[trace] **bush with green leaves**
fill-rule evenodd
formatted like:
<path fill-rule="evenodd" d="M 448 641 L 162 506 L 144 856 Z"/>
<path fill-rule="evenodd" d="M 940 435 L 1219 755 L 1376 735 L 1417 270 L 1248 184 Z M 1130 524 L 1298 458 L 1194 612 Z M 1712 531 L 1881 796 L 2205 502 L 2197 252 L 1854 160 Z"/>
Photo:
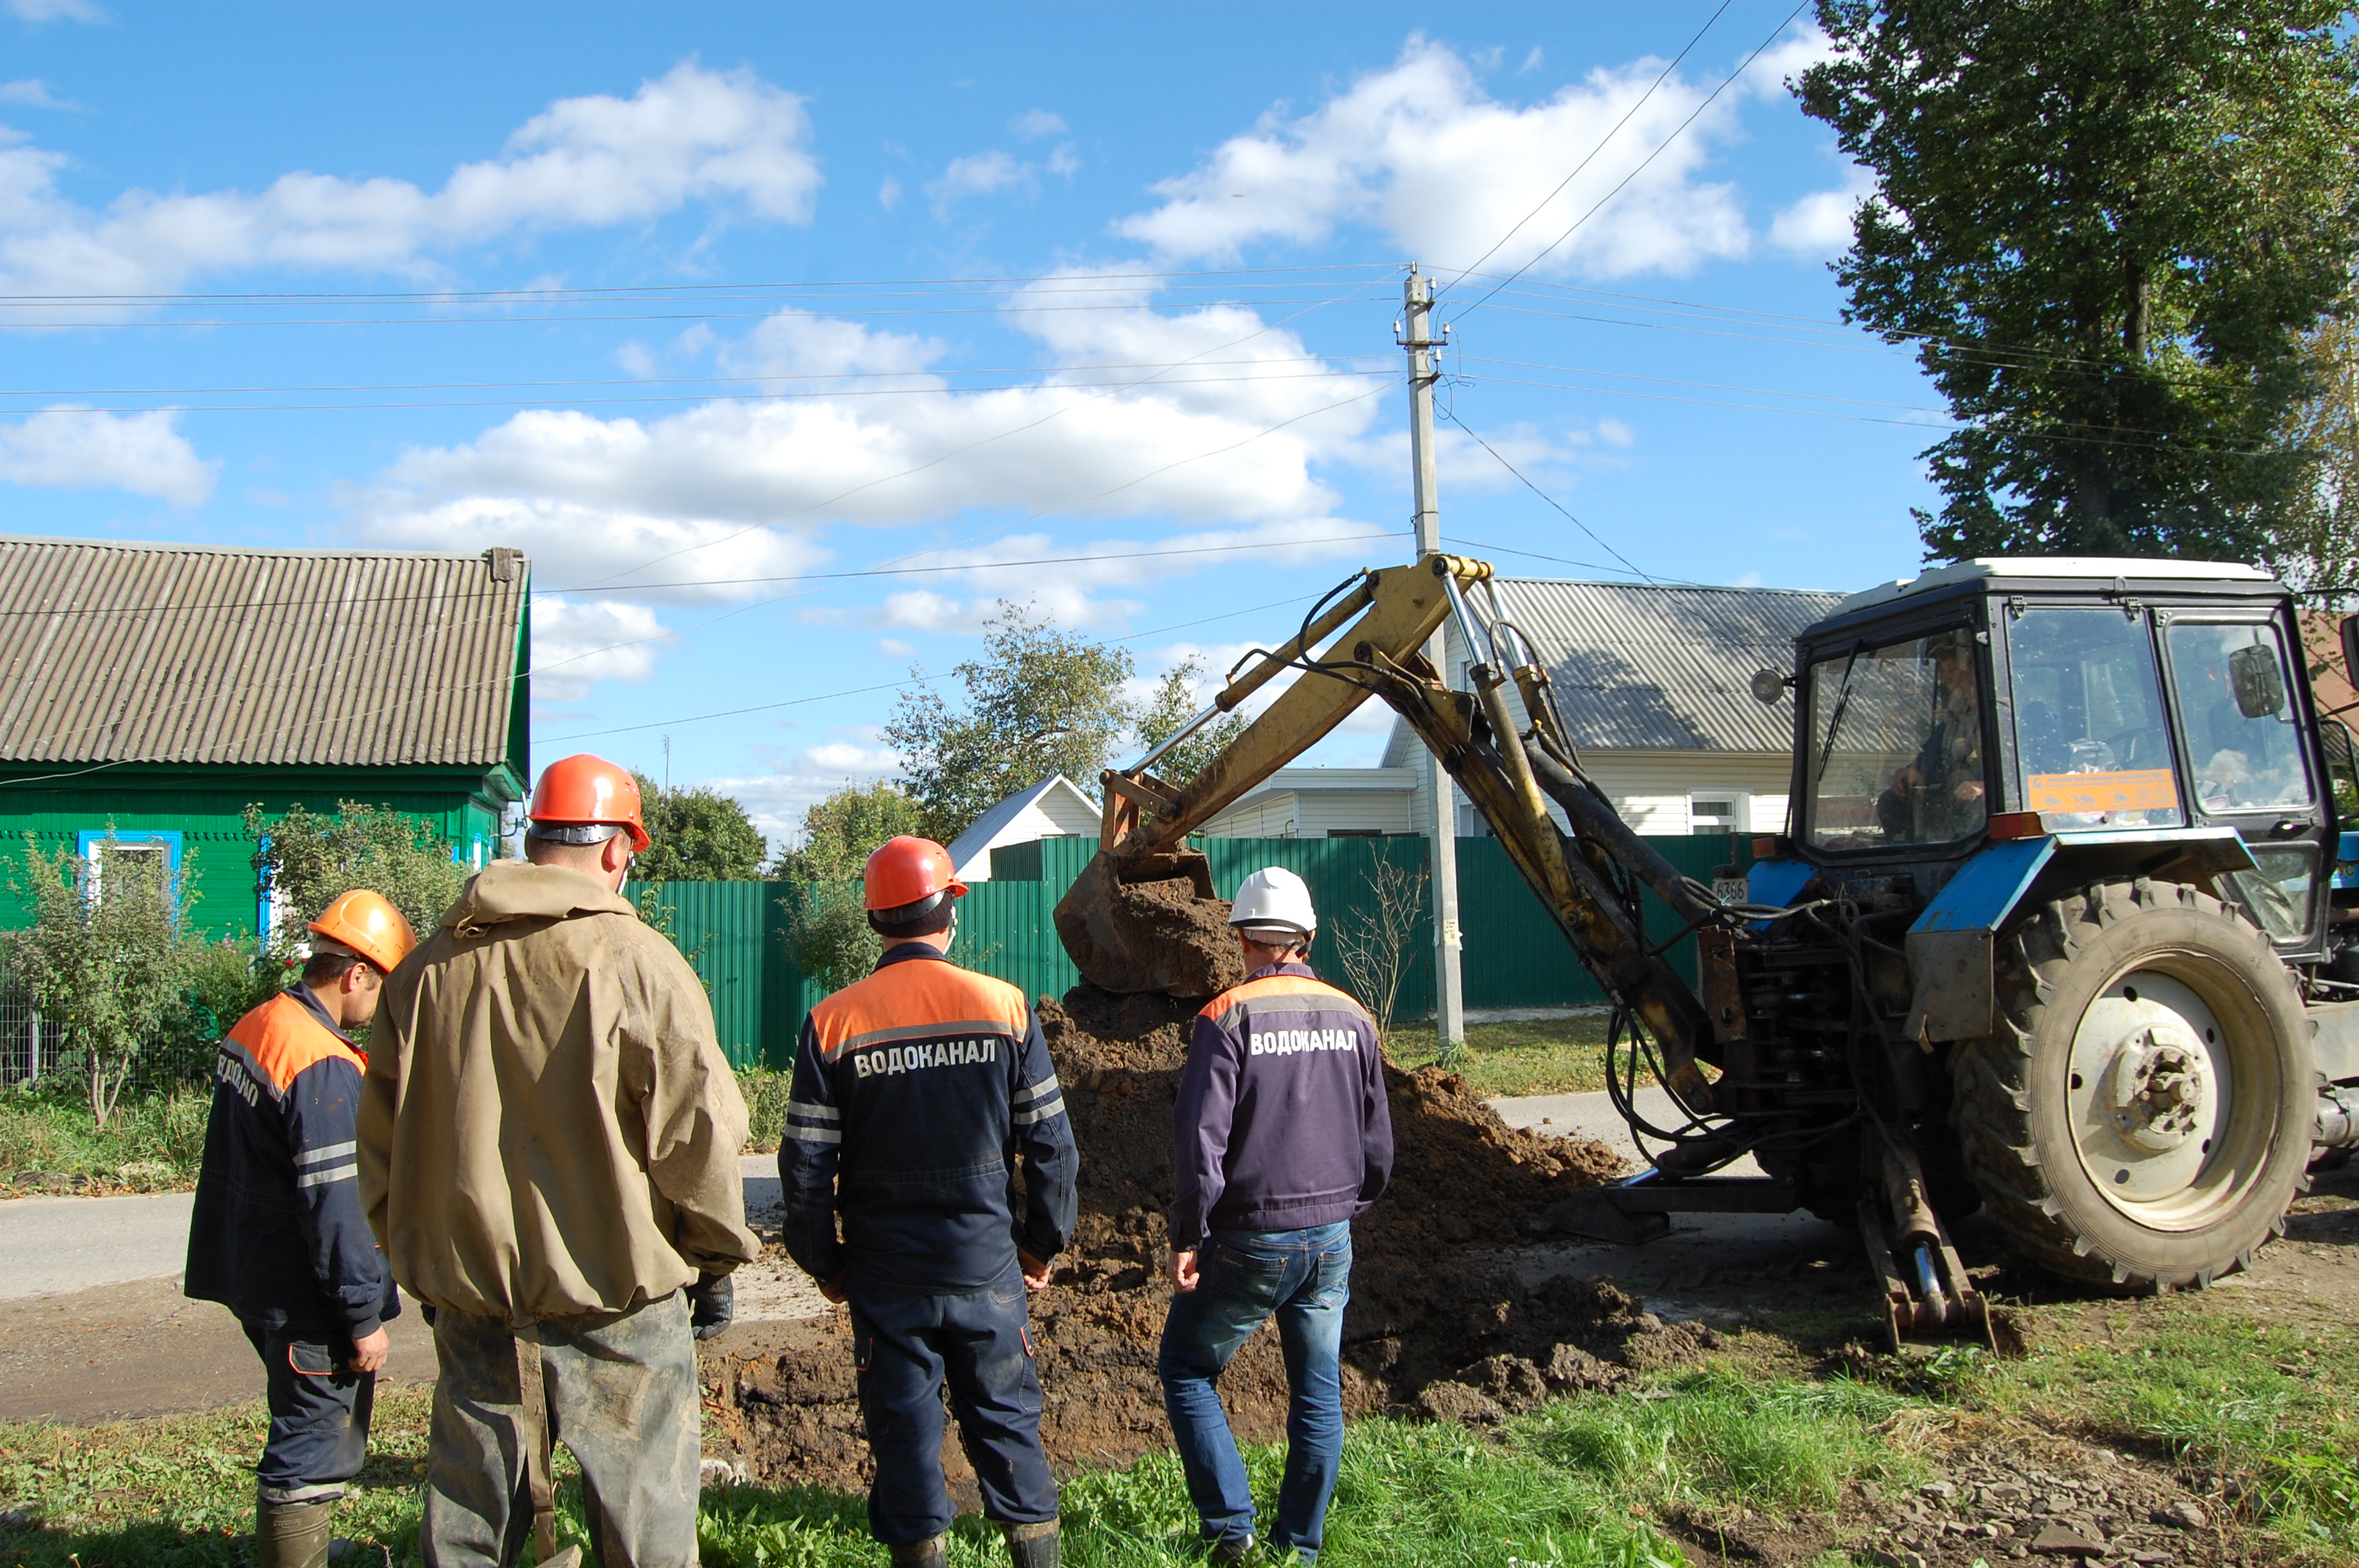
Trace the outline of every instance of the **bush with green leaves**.
<path fill-rule="evenodd" d="M 427 819 L 379 805 L 341 800 L 334 815 L 316 814 L 299 804 L 277 819 L 267 818 L 261 805 L 248 805 L 244 813 L 246 830 L 258 844 L 253 862 L 277 909 L 273 931 L 266 935 L 265 958 L 282 969 L 308 946 L 307 923 L 336 895 L 354 888 L 373 889 L 399 909 L 423 940 L 460 895 L 471 872 L 453 859 L 452 845 Z"/>
<path fill-rule="evenodd" d="M 868 925 L 859 882 L 868 854 L 886 840 L 901 834 L 924 834 L 929 823 L 922 805 L 888 782 L 860 787 L 848 783 L 805 811 L 801 844 L 782 852 L 771 869 L 774 879 L 796 884 L 777 899 L 787 923 L 783 941 L 803 973 L 833 990 L 870 972 L 882 950 L 881 941 Z"/>
<path fill-rule="evenodd" d="M 748 881 L 759 878 L 766 845 L 740 802 L 707 786 L 662 787 L 644 774 L 634 774 L 642 792 L 644 825 L 652 839 L 649 848 L 636 856 L 632 875 L 638 881 Z"/>
<path fill-rule="evenodd" d="M 9 886 L 32 905 L 32 925 L 7 935 L 11 975 L 79 1061 L 82 1089 L 94 1123 L 103 1130 L 141 1060 L 165 1047 L 209 946 L 190 929 L 186 913 L 196 902 L 195 878 L 173 868 L 164 854 L 123 845 L 111 827 L 86 860 L 61 848 L 51 855 L 27 832 L 22 859 L 14 860 Z"/>

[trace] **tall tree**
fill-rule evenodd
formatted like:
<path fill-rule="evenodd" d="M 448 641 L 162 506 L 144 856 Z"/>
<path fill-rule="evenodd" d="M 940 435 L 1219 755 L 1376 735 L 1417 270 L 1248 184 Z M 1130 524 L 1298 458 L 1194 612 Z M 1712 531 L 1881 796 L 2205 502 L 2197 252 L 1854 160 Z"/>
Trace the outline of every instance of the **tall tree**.
<path fill-rule="evenodd" d="M 2006 551 L 2256 557 L 2304 481 L 2310 455 L 2280 439 L 2288 411 L 2310 390 L 2300 339 L 2343 295 L 2354 246 L 2354 53 L 2343 5 L 2309 0 L 1820 0 L 1818 16 L 1833 52 L 1800 78 L 1800 101 L 1877 179 L 1836 274 L 1851 294 L 1847 315 L 1894 342 L 1909 342 L 1964 426 L 1927 452 L 1946 504 L 1917 518 L 1930 552 L 1952 558 Z"/>
<path fill-rule="evenodd" d="M 2278 528 L 2274 561 L 2280 573 L 2320 608 L 2344 607 L 2359 598 L 2359 324 L 2346 315 L 2322 322 L 2305 341 L 2314 384 L 2313 395 L 2292 409 L 2285 437 L 2289 446 L 2312 453 L 2314 463 Z"/>
<path fill-rule="evenodd" d="M 1136 718 L 1136 736 L 1143 749 L 1152 749 L 1174 734 L 1205 705 L 1199 692 L 1205 674 L 1200 660 L 1191 656 L 1167 671 Z M 1233 712 L 1213 719 L 1176 745 L 1154 764 L 1153 773 L 1183 788 L 1213 757 L 1228 747 L 1251 723 L 1245 714 Z"/>
<path fill-rule="evenodd" d="M 758 879 L 766 849 L 766 841 L 739 801 L 706 786 L 661 787 L 646 775 L 635 773 L 642 795 L 643 818 L 651 839 L 650 848 L 636 857 L 632 873 L 635 881 L 650 882 L 672 881 L 745 881 Z"/>
<path fill-rule="evenodd" d="M 986 632 L 983 656 L 952 666 L 964 689 L 964 704 L 955 710 L 929 686 L 903 694 L 883 736 L 902 759 L 901 783 L 925 810 L 930 836 L 947 842 L 998 800 L 1060 773 L 1085 789 L 1093 789 L 1116 744 L 1130 731 L 1136 716 L 1122 692 L 1135 667 L 1129 653 L 1034 619 L 1029 608 L 1002 601 Z"/>
<path fill-rule="evenodd" d="M 923 806 L 889 782 L 860 786 L 848 783 L 805 809 L 800 844 L 781 851 L 768 871 L 773 880 L 796 882 L 858 880 L 869 854 L 884 841 L 900 834 L 922 834 L 927 825 Z"/>

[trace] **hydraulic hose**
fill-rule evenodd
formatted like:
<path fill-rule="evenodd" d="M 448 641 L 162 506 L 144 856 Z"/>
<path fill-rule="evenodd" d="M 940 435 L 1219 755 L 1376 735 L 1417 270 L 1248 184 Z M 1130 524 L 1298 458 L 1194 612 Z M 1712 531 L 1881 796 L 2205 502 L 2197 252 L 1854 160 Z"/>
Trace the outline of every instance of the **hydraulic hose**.
<path fill-rule="evenodd" d="M 1687 877 L 1637 835 L 1583 783 L 1542 747 L 1525 748 L 1539 786 L 1565 809 L 1577 837 L 1596 843 L 1656 893 L 1680 920 L 1699 925 L 1720 916 L 1723 906 L 1701 896 Z"/>

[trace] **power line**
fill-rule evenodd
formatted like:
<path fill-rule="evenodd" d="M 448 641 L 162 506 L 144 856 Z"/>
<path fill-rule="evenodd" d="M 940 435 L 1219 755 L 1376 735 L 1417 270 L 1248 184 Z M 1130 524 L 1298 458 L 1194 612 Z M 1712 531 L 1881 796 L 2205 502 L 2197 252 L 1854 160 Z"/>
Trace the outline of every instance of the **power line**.
<path fill-rule="evenodd" d="M 1557 239 L 1506 276 L 1511 281 L 1551 254 L 1617 195 L 1680 136 L 1731 85 L 1742 78 L 1754 62 L 1812 1 L 1804 0 L 1762 40 L 1740 66 L 1719 84 L 1688 117 Z M 1507 285 L 1505 279 L 1451 318 L 1452 324 L 1481 307 Z"/>
<path fill-rule="evenodd" d="M 1662 581 L 1636 566 L 1614 546 L 1527 478 L 1457 415 L 1454 409 L 1444 406 L 1438 411 L 1462 430 L 1529 490 L 1595 541 L 1632 573 L 1653 584 Z"/>
<path fill-rule="evenodd" d="M 1545 198 L 1468 266 L 1458 271 L 1458 276 L 1436 292 L 1436 298 L 1476 270 L 1554 200 L 1607 146 L 1701 40 L 1734 0 L 1724 0 L 1641 95 L 1569 173 Z"/>
<path fill-rule="evenodd" d="M 949 679 L 952 671 L 940 675 L 920 676 L 846 690 L 703 714 L 661 719 L 638 724 L 538 739 L 553 744 L 679 725 L 742 716 L 883 691 L 900 690 Z M 1153 629 L 1114 640 L 1117 643 L 1139 642 L 1146 638 L 1303 602 L 1316 596 L 1306 593 L 1284 600 Z"/>
<path fill-rule="evenodd" d="M 1156 279 L 1232 278 L 1335 271 L 1397 271 L 1397 264 L 1387 261 L 1216 269 L 1157 270 L 924 278 L 816 279 L 795 281 L 561 287 L 479 290 L 223 292 L 210 293 L 0 295 L 0 305 L 90 303 L 161 305 L 186 303 L 350 300 L 384 301 L 498 298 L 707 296 L 733 291 L 766 292 L 858 288 L 899 288 L 927 286 L 1027 287 L 1039 284 L 1082 285 L 1094 282 Z M 1173 287 L 1212 287 L 1180 284 Z"/>

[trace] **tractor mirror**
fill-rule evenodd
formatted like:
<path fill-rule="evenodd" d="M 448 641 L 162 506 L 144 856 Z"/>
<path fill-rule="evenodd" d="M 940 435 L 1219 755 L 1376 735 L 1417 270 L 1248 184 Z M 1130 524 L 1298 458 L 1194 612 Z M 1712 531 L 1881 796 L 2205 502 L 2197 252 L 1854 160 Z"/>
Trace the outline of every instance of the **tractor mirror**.
<path fill-rule="evenodd" d="M 2359 615 L 2343 618 L 2339 628 L 2346 677 L 2355 686 L 2359 686 Z"/>
<path fill-rule="evenodd" d="M 1751 678 L 1750 690 L 1756 699 L 1765 704 L 1774 704 L 1779 700 L 1789 682 L 1788 677 L 1774 670 L 1764 668 L 1756 671 Z"/>
<path fill-rule="evenodd" d="M 2232 684 L 2240 714 L 2248 719 L 2260 719 L 2282 713 L 2287 700 L 2285 683 L 2273 649 L 2265 645 L 2253 645 L 2233 650 L 2228 658 Z"/>

